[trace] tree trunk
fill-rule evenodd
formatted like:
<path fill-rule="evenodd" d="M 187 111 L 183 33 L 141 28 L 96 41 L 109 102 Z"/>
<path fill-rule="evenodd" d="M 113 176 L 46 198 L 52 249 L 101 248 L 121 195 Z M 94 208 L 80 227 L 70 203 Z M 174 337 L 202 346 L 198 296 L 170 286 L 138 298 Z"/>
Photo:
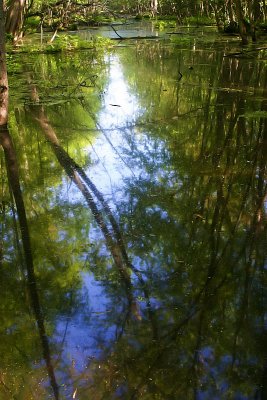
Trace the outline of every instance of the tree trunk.
<path fill-rule="evenodd" d="M 228 12 L 230 25 L 235 23 L 233 9 L 232 0 L 228 0 L 227 5 L 227 10 Z"/>
<path fill-rule="evenodd" d="M 223 27 L 219 16 L 217 4 L 212 5 L 212 3 L 210 6 L 214 13 L 216 24 L 218 31 L 219 32 L 223 31 Z"/>
<path fill-rule="evenodd" d="M 8 86 L 7 73 L 6 65 L 5 42 L 5 36 L 4 17 L 3 0 L 0 0 L 0 130 L 7 125 L 8 115 Z"/>
<path fill-rule="evenodd" d="M 248 44 L 248 37 L 247 30 L 244 19 L 242 7 L 241 0 L 235 0 L 236 9 L 236 13 L 239 26 L 239 30 L 243 46 Z"/>
<path fill-rule="evenodd" d="M 261 20 L 260 19 L 261 13 L 260 3 L 257 1 L 259 0 L 254 0 L 252 3 L 252 15 L 251 17 L 253 21 L 253 26 L 251 26 L 252 32 L 252 40 L 255 41 L 256 41 L 256 27 L 257 21 Z"/>
<path fill-rule="evenodd" d="M 25 0 L 11 0 L 8 4 L 6 15 L 6 32 L 12 35 L 15 41 L 22 37 L 23 33 L 24 13 L 25 4 Z"/>
<path fill-rule="evenodd" d="M 266 1 L 264 0 L 263 0 L 262 5 L 263 3 L 263 13 L 262 11 L 264 19 L 263 22 L 266 22 L 266 10 L 267 12 L 266 8 L 267 9 L 266 5 Z"/>
<path fill-rule="evenodd" d="M 251 0 L 248 5 L 249 15 L 250 25 L 250 29 L 251 33 L 252 41 L 256 42 L 256 27 L 255 25 L 257 17 L 257 8 L 256 3 L 258 3 L 258 0 L 257 1 L 253 0 Z"/>
<path fill-rule="evenodd" d="M 157 16 L 158 6 L 158 0 L 151 0 L 151 11 L 153 18 L 156 14 Z"/>

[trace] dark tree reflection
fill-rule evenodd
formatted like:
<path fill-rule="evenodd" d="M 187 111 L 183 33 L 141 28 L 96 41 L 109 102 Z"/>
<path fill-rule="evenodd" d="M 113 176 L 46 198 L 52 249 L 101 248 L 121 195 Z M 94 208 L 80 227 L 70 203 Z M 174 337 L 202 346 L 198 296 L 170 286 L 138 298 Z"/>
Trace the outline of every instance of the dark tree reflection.
<path fill-rule="evenodd" d="M 56 381 L 53 364 L 51 358 L 51 353 L 44 323 L 44 318 L 40 303 L 35 274 L 34 269 L 30 236 L 24 203 L 20 186 L 19 175 L 15 152 L 11 138 L 9 133 L 7 125 L 5 129 L 1 129 L 0 136 L 0 142 L 3 148 L 5 155 L 7 173 L 9 180 L 9 182 L 15 202 L 18 215 L 23 251 L 23 255 L 25 266 L 25 273 L 27 280 L 27 288 L 38 329 L 42 346 L 42 350 L 48 373 L 55 400 L 59 399 L 59 394 L 58 385 Z"/>

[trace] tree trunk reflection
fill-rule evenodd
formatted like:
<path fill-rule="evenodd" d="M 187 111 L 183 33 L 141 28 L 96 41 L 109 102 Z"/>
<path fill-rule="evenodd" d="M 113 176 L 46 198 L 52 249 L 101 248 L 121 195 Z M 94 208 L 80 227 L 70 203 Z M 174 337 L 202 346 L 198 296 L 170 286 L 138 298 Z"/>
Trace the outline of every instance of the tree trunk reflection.
<path fill-rule="evenodd" d="M 138 320 L 141 318 L 139 311 L 138 306 L 133 294 L 133 287 L 128 269 L 133 269 L 128 257 L 122 237 L 118 225 L 102 195 L 95 186 L 82 169 L 68 154 L 60 145 L 59 141 L 53 128 L 46 117 L 42 106 L 37 104 L 29 109 L 38 122 L 46 138 L 49 142 L 60 164 L 63 168 L 68 176 L 75 184 L 82 194 L 91 210 L 94 217 L 99 227 L 102 232 L 112 256 L 115 264 L 121 276 L 121 278 L 125 286 L 130 310 Z M 102 211 L 98 206 L 89 190 L 91 190 L 96 197 L 102 207 Z M 113 234 L 105 221 L 105 216 L 106 216 L 113 230 Z"/>
<path fill-rule="evenodd" d="M 39 297 L 36 280 L 34 269 L 30 237 L 24 203 L 19 182 L 19 175 L 15 152 L 11 138 L 8 131 L 8 127 L 0 132 L 0 142 L 4 150 L 6 163 L 6 167 L 8 174 L 9 181 L 15 201 L 19 220 L 21 236 L 24 253 L 24 258 L 26 270 L 28 290 L 30 295 L 32 308 L 35 316 L 38 328 L 42 346 L 43 354 L 55 399 L 59 400 L 59 391 L 51 358 L 49 343 L 44 324 L 44 318 L 41 307 Z"/>

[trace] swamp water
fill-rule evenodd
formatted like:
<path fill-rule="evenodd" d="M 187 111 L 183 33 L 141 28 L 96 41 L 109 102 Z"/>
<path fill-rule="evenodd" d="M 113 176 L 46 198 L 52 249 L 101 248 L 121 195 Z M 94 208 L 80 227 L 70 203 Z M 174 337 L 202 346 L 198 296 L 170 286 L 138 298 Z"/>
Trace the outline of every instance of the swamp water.
<path fill-rule="evenodd" d="M 254 51 L 247 57 L 223 57 L 233 50 L 233 44 L 213 34 L 196 31 L 183 34 L 177 44 L 164 40 L 122 42 L 122 46 L 95 56 L 91 51 L 50 55 L 9 55 L 10 85 L 10 129 L 16 152 L 24 204 L 31 241 L 30 253 L 24 254 L 22 245 L 25 241 L 25 224 L 20 228 L 15 202 L 10 191 L 12 172 L 6 173 L 4 153 L 1 149 L 1 264 L 0 399 L 160 399 L 164 400 L 193 399 L 267 399 L 266 244 L 267 82 L 266 51 Z"/>

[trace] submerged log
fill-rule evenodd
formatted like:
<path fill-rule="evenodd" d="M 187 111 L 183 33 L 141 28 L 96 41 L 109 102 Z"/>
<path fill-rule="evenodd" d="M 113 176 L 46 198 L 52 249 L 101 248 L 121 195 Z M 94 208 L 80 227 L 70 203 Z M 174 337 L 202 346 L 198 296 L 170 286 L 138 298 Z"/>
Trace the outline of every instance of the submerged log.
<path fill-rule="evenodd" d="M 119 36 L 121 37 L 110 38 L 110 40 L 119 40 L 117 41 L 124 40 L 133 40 L 154 39 L 160 39 L 160 37 L 158 36 L 135 36 L 123 37 Z"/>

